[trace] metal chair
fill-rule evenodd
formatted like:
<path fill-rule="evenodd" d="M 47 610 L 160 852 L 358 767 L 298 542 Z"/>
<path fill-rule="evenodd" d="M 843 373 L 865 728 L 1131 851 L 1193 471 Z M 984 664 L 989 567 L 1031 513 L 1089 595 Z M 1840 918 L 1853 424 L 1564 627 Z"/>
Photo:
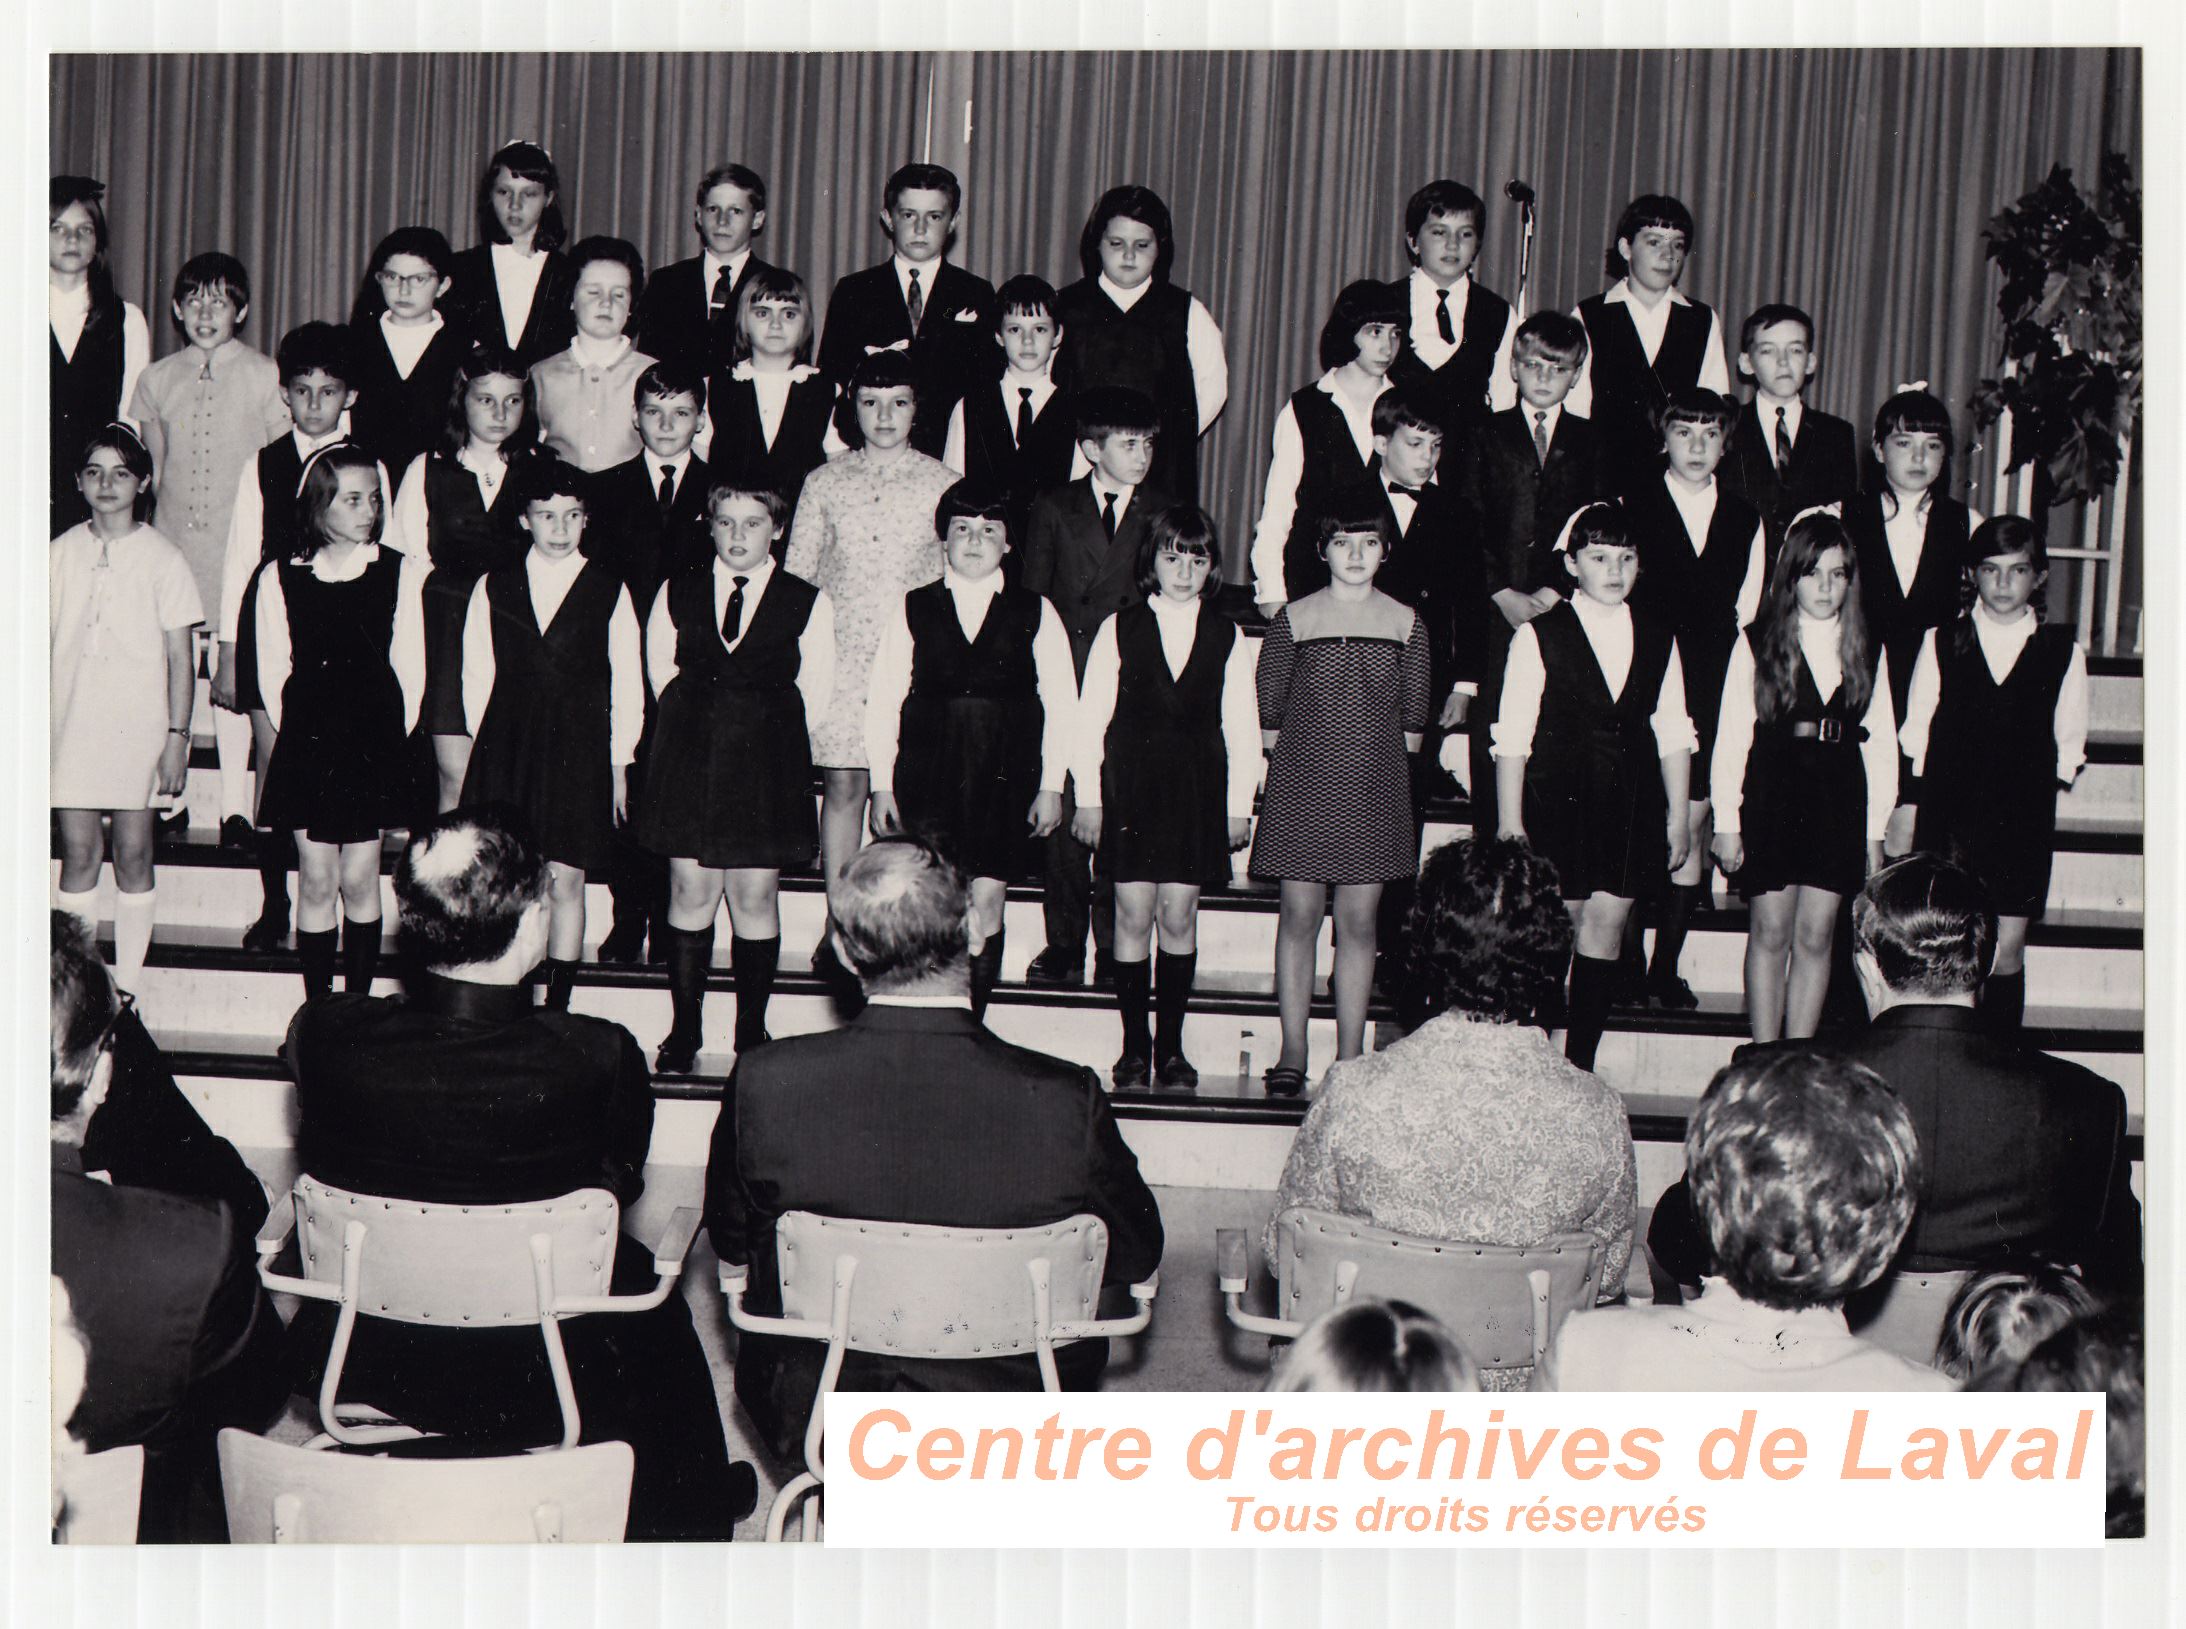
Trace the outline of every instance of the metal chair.
<path fill-rule="evenodd" d="M 1560 1234 L 1527 1246 L 1449 1242 L 1405 1235 L 1349 1217 L 1294 1206 L 1277 1217 L 1278 1267 L 1275 1317 L 1252 1314 L 1242 1306 L 1250 1275 L 1246 1235 L 1236 1228 L 1217 1231 L 1217 1275 L 1227 1320 L 1241 1331 L 1294 1340 L 1315 1317 L 1356 1298 L 1373 1297 L 1407 1300 L 1446 1323 L 1483 1372 L 1537 1365 L 1565 1315 L 1595 1304 L 1602 1268 L 1603 1244 L 1590 1233 Z"/>
<path fill-rule="evenodd" d="M 1954 1296 L 1971 1275 L 1967 1270 L 1927 1273 L 1893 1271 L 1851 1297 L 1845 1308 L 1851 1334 L 1922 1366 L 1932 1365 L 1943 1320 Z"/>
<path fill-rule="evenodd" d="M 361 1445 L 420 1435 L 399 1424 L 362 1425 L 337 1415 L 337 1396 L 344 1362 L 359 1315 L 416 1325 L 484 1329 L 533 1324 L 540 1330 L 563 1419 L 562 1449 L 576 1446 L 582 1424 L 558 1324 L 575 1315 L 646 1312 L 660 1307 L 674 1290 L 701 1218 L 697 1209 L 677 1208 L 653 1256 L 658 1285 L 638 1296 L 608 1293 L 619 1231 L 619 1207 L 612 1193 L 585 1188 L 550 1200 L 501 1205 L 436 1204 L 349 1193 L 304 1175 L 295 1184 L 292 1207 L 277 1206 L 257 1239 L 260 1279 L 269 1290 L 337 1303 L 339 1311 L 317 1403 L 322 1428 L 337 1443 Z M 302 1278 L 277 1273 L 272 1264 L 292 1232 L 298 1237 Z"/>
<path fill-rule="evenodd" d="M 128 1445 L 93 1454 L 72 1453 L 59 1460 L 54 1472 L 63 1504 L 55 1530 L 56 1542 L 72 1545 L 136 1543 L 146 1452 L 142 1445 Z"/>
<path fill-rule="evenodd" d="M 231 1543 L 620 1543 L 624 1537 L 634 1460 L 631 1448 L 621 1441 L 497 1458 L 403 1459 L 324 1452 L 277 1443 L 233 1428 L 219 1432 L 217 1447 Z"/>
<path fill-rule="evenodd" d="M 824 1397 L 835 1388 L 846 1352 L 859 1351 L 938 1360 L 978 1360 L 1032 1352 L 1047 1391 L 1061 1390 L 1053 1348 L 1075 1340 L 1139 1333 L 1149 1326 L 1159 1274 L 1129 1287 L 1138 1309 L 1127 1317 L 1101 1320 L 1097 1315 L 1108 1241 L 1104 1222 L 1086 1213 L 1041 1227 L 965 1228 L 834 1218 L 792 1211 L 779 1218 L 776 1231 L 783 1312 L 778 1318 L 747 1311 L 748 1267 L 723 1262 L 719 1278 L 731 1322 L 737 1329 L 827 1342 L 828 1348 L 805 1438 L 806 1471 L 784 1485 L 769 1513 L 768 1541 L 780 1541 L 789 1513 L 809 1494 L 816 1502 L 801 1524 L 805 1539 L 818 1539 Z"/>

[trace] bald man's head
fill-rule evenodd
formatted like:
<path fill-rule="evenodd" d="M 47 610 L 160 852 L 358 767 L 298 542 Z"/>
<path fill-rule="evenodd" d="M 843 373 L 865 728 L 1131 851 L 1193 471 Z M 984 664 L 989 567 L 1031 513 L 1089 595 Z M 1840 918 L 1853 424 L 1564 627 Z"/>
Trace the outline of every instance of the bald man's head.
<path fill-rule="evenodd" d="M 397 866 L 394 880 L 403 943 L 428 970 L 446 970 L 495 961 L 510 949 L 526 909 L 547 895 L 548 863 L 508 815 L 486 808 L 444 814 L 416 833 Z"/>

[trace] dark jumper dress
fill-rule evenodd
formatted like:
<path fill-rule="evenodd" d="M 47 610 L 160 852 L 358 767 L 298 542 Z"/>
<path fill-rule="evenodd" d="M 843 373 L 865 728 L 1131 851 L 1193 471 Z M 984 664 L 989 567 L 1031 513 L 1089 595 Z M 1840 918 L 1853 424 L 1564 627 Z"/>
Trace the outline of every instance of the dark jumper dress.
<path fill-rule="evenodd" d="M 1167 882 L 1219 887 L 1230 875 L 1227 817 L 1228 757 L 1221 726 L 1225 673 L 1238 628 L 1203 598 L 1192 649 L 1181 673 L 1171 676 L 1154 611 L 1144 603 L 1117 613 L 1115 634 L 1119 660 L 1116 704 L 1108 727 L 1102 771 L 1103 844 L 1108 872 L 1116 882 Z"/>
<path fill-rule="evenodd" d="M 1154 404 L 1160 421 L 1154 459 L 1145 483 L 1183 503 L 1196 502 L 1199 494 L 1198 404 L 1188 347 L 1191 294 L 1171 283 L 1154 283 L 1127 311 L 1117 305 L 1096 277 L 1073 282 L 1058 291 L 1054 314 L 1070 340 L 1057 353 L 1055 376 L 1057 386 L 1074 393 L 1105 385 L 1136 389 Z"/>
<path fill-rule="evenodd" d="M 934 843 L 970 876 L 1013 880 L 1025 874 L 1030 860 L 1028 811 L 1039 791 L 1044 714 L 1032 650 L 1044 601 L 1027 590 L 1005 587 L 992 598 L 976 639 L 967 640 L 945 581 L 913 589 L 904 599 L 905 616 L 912 642 L 912 677 L 902 710 L 894 788 L 904 825 Z"/>
<path fill-rule="evenodd" d="M 510 459 L 490 510 L 485 506 L 474 474 L 455 460 L 437 453 L 428 455 L 425 472 L 431 571 L 422 587 L 427 671 L 419 728 L 426 734 L 468 735 L 461 681 L 463 634 L 470 596 L 480 576 L 519 565 L 529 548 L 517 521 L 522 512 L 520 471 L 516 459 Z"/>
<path fill-rule="evenodd" d="M 255 466 L 263 513 L 260 565 L 252 573 L 241 600 L 237 626 L 235 681 L 237 711 L 245 713 L 264 707 L 257 679 L 257 653 L 254 633 L 258 590 L 264 565 L 287 557 L 295 550 L 297 493 L 304 461 L 289 433 L 259 450 Z"/>
<path fill-rule="evenodd" d="M 322 582 L 307 565 L 287 559 L 265 569 L 278 571 L 288 617 L 293 665 L 282 690 L 282 716 L 260 807 L 259 823 L 270 830 L 303 831 L 315 842 L 338 843 L 373 841 L 407 818 L 412 787 L 401 689 L 389 657 L 403 557 L 384 547 L 362 575 L 348 582 Z"/>
<path fill-rule="evenodd" d="M 610 623 L 625 590 L 617 574 L 596 562 L 586 561 L 545 630 L 538 626 L 523 564 L 490 573 L 485 579 L 495 666 L 493 690 L 481 718 L 460 798 L 464 806 L 503 802 L 523 812 L 546 859 L 587 871 L 604 870 L 614 857 L 615 830 L 612 781 Z"/>
<path fill-rule="evenodd" d="M 1741 822 L 1745 862 L 1734 881 L 1747 899 L 1792 886 L 1807 886 L 1843 895 L 1856 894 L 1866 881 L 1867 777 L 1861 746 L 1868 736 L 1862 722 L 1867 706 L 1852 707 L 1843 681 L 1825 703 L 1803 658 L 1797 663 L 1797 689 L 1791 714 L 1777 721 L 1757 721 L 1745 772 Z M 1832 738 L 1795 736 L 1790 728 L 1795 723 L 1815 723 L 1832 732 Z M 1871 694 L 1875 675 L 1871 666 L 1866 687 Z M 1755 643 L 1756 631 L 1750 626 L 1744 637 Z"/>
<path fill-rule="evenodd" d="M 1916 848 L 1941 854 L 1981 877 L 2001 915 L 2039 917 L 2047 898 L 2054 850 L 2058 761 L 2054 710 L 2076 646 L 2070 629 L 2053 623 L 2037 629 L 2000 685 L 1992 676 L 1969 617 L 1936 633 L 1940 688 L 1919 797 Z"/>
<path fill-rule="evenodd" d="M 648 753 L 636 840 L 651 852 L 717 869 L 786 869 L 809 864 L 818 844 L 808 723 L 796 680 L 802 667 L 799 642 L 820 593 L 806 580 L 776 569 L 734 651 L 725 648 L 713 612 L 713 564 L 709 563 L 677 573 L 668 583 L 668 608 L 675 630 L 677 673 L 661 695 Z"/>
<path fill-rule="evenodd" d="M 1668 627 L 1641 611 L 1632 610 L 1632 659 L 1624 685 L 1614 699 L 1576 611 L 1568 600 L 1528 624 L 1535 629 L 1544 671 L 1543 696 L 1525 772 L 1523 816 L 1532 847 L 1556 865 L 1565 899 L 1583 899 L 1600 892 L 1631 900 L 1657 894 L 1668 882 L 1667 804 L 1652 720 L 1676 642 Z"/>

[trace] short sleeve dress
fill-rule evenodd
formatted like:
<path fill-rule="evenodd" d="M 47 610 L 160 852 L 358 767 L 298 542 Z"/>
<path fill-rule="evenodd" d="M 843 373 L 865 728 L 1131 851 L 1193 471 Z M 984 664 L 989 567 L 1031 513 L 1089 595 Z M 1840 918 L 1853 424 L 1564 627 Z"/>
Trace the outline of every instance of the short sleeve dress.
<path fill-rule="evenodd" d="M 101 539 L 86 522 L 72 527 L 49 544 L 49 628 L 51 644 L 51 807 L 131 811 L 152 806 L 158 761 L 168 728 L 165 634 L 205 620 L 190 563 L 173 543 L 148 525 L 116 539 Z"/>
<path fill-rule="evenodd" d="M 1386 882 L 1413 876 L 1419 863 L 1404 735 L 1426 730 L 1431 704 L 1431 652 L 1424 622 L 1407 607 L 1378 593 L 1362 606 L 1341 605 L 1324 589 L 1279 611 L 1261 649 L 1257 680 L 1262 728 L 1278 732 L 1249 869 L 1254 877 L 1345 885 Z"/>
<path fill-rule="evenodd" d="M 784 567 L 826 593 L 835 608 L 836 668 L 833 700 L 827 714 L 812 725 L 813 759 L 822 768 L 865 769 L 864 718 L 871 673 L 886 616 L 909 590 L 940 579 L 944 554 L 934 530 L 935 507 L 957 477 L 944 463 L 910 449 L 882 465 L 860 448 L 842 455 L 810 473 L 800 493 Z"/>

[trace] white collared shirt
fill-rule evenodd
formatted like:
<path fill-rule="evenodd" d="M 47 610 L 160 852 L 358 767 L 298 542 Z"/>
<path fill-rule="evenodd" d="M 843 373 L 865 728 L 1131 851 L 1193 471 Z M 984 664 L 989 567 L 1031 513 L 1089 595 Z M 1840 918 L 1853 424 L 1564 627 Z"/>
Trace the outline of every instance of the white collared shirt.
<path fill-rule="evenodd" d="M 384 343 L 400 377 L 407 380 L 445 323 L 445 318 L 435 309 L 426 322 L 410 324 L 398 323 L 391 312 L 383 312 L 379 320 L 379 328 Z"/>
<path fill-rule="evenodd" d="M 1291 598 L 1283 574 L 1283 555 L 1296 514 L 1299 488 L 1304 477 L 1305 449 L 1293 402 L 1286 401 L 1276 420 L 1272 440 L 1272 457 L 1264 489 L 1263 504 L 1250 549 L 1255 603 L 1283 602 Z M 1372 415 L 1374 402 L 1392 386 L 1383 378 L 1373 399 L 1361 404 L 1346 394 L 1335 383 L 1340 369 L 1329 369 L 1311 387 L 1329 397 L 1338 410 L 1363 464 L 1373 457 Z"/>
<path fill-rule="evenodd" d="M 518 348 L 532 308 L 538 285 L 548 258 L 545 252 L 535 250 L 527 255 L 508 242 L 490 245 L 491 261 L 507 346 L 512 351 Z"/>
<path fill-rule="evenodd" d="M 1909 594 L 1921 562 L 1929 517 L 1933 508 L 1934 492 L 1932 488 L 1922 492 L 1909 503 L 1894 489 L 1886 489 L 1884 496 L 1884 533 L 1894 572 L 1902 594 Z M 1982 525 L 1984 516 L 1968 507 L 1968 532 Z"/>
<path fill-rule="evenodd" d="M 832 602 L 824 591 L 818 593 L 799 638 L 799 670 L 795 681 L 808 723 L 824 718 L 833 700 L 836 659 L 835 624 Z M 651 608 L 645 632 L 647 671 L 655 697 L 662 696 L 680 671 L 677 659 L 678 632 L 670 610 L 668 585 L 663 585 Z M 744 609 L 737 639 L 723 648 L 734 651 L 752 627 L 778 566 L 771 555 L 745 577 Z M 712 565 L 712 627 L 718 639 L 737 574 L 716 557 Z"/>
<path fill-rule="evenodd" d="M 1674 286 L 1650 308 L 1633 292 L 1629 280 L 1622 277 L 1603 295 L 1605 305 L 1621 306 L 1632 323 L 1650 364 L 1658 356 L 1670 319 L 1672 305 L 1693 305 L 1683 292 Z M 1725 355 L 1720 316 L 1711 309 L 1709 326 L 1696 385 L 1727 395 L 1732 385 Z M 1592 416 L 1591 368 L 1593 355 L 1591 346 L 1564 404 L 1580 416 Z"/>
<path fill-rule="evenodd" d="M 817 367 L 799 364 L 784 370 L 765 371 L 757 369 L 751 359 L 746 358 L 735 365 L 731 372 L 731 380 L 751 383 L 759 415 L 764 442 L 771 451 L 780 429 L 788 396 L 794 385 L 820 376 Z M 832 418 L 828 438 L 833 439 Z"/>
<path fill-rule="evenodd" d="M 406 731 L 416 727 L 424 688 L 425 656 L 422 587 L 428 569 L 420 558 L 402 554 L 388 658 L 402 694 Z M 262 577 L 255 605 L 258 677 L 264 708 L 277 731 L 281 725 L 284 688 L 293 666 L 293 648 L 280 571 L 269 568 Z M 308 567 L 323 582 L 348 582 L 359 578 L 379 557 L 381 545 L 356 546 L 339 566 L 331 564 L 326 550 L 314 555 Z"/>
<path fill-rule="evenodd" d="M 258 459 L 254 456 L 242 466 L 232 507 L 229 535 L 225 546 L 216 636 L 219 643 L 232 644 L 238 642 L 241 607 L 249 580 L 263 559 L 264 535 L 264 496 L 260 487 Z M 392 490 L 384 465 L 378 465 L 383 522 L 381 543 L 403 553 L 405 540 L 394 536 Z M 317 449 L 349 439 L 346 418 L 330 433 L 314 439 L 293 428 L 289 435 L 300 457 L 307 461 Z"/>
<path fill-rule="evenodd" d="M 717 257 L 709 250 L 702 251 L 701 294 L 708 311 L 712 311 L 714 290 L 724 269 L 729 272 L 731 297 L 726 314 L 732 322 L 735 316 L 734 289 L 751 257 L 751 251 L 747 248 L 743 253 L 725 259 Z"/>
<path fill-rule="evenodd" d="M 1256 694 L 1256 653 L 1253 642 L 1240 635 L 1234 640 L 1223 669 L 1220 728 L 1227 758 L 1226 815 L 1232 819 L 1250 818 L 1263 764 Z M 1071 770 L 1080 807 L 1099 802 L 1108 733 L 1120 689 L 1120 655 L 1114 615 L 1103 621 L 1090 649 L 1080 693 L 1078 722 Z M 1148 597 L 1166 666 L 1173 679 L 1181 676 L 1196 644 L 1201 609 L 1198 601 L 1177 602 L 1158 592 Z"/>
<path fill-rule="evenodd" d="M 1135 492 L 1135 487 L 1115 485 L 1096 472 L 1086 477 L 1093 499 L 1097 519 L 1101 515 L 1108 497 L 1112 492 L 1115 496 L 1116 527 L 1119 533 Z"/>
<path fill-rule="evenodd" d="M 608 629 L 610 764 L 620 767 L 631 763 L 644 723 L 642 648 L 637 620 L 626 588 L 619 585 Z M 464 712 L 471 736 L 476 735 L 491 699 L 496 677 L 491 608 L 486 577 L 481 577 L 470 595 L 464 631 L 462 680 Z M 525 555 L 524 566 L 536 627 L 545 635 L 587 561 L 580 551 L 552 560 L 535 546 Z"/>
<path fill-rule="evenodd" d="M 1508 655 L 1500 710 L 1492 730 L 1492 756 L 1500 759 L 1530 757 L 1547 679 L 1534 624 L 1530 622 L 1517 629 Z M 1570 601 L 1612 698 L 1620 697 L 1630 672 L 1634 648 L 1632 613 L 1628 604 L 1604 605 L 1577 591 Z M 1673 646 L 1649 722 L 1661 757 L 1696 750 L 1698 737 L 1688 713 L 1680 653 Z"/>
<path fill-rule="evenodd" d="M 2090 688 L 2085 651 L 2075 642 L 2052 716 L 2059 781 L 2069 786 L 2085 763 L 2090 701 Z M 1934 716 L 1940 701 L 1940 666 L 1936 645 L 1939 629 L 1926 630 L 1910 684 L 1906 716 L 1899 733 L 1899 746 L 1916 776 L 1924 773 Z M 1977 598 L 1970 612 L 1976 641 L 1994 683 L 2003 685 L 2041 624 L 2030 606 L 2009 622 L 1996 619 Z"/>
<path fill-rule="evenodd" d="M 402 478 L 387 529 L 389 545 L 414 558 L 430 561 L 430 523 L 427 472 L 432 453 L 421 453 L 414 459 Z M 508 464 L 500 452 L 482 452 L 468 442 L 456 456 L 456 463 L 474 476 L 484 507 L 490 511 L 501 487 L 508 476 Z"/>
<path fill-rule="evenodd" d="M 1696 492 L 1665 470 L 1663 483 L 1684 525 L 1691 546 L 1696 557 L 1704 556 L 1711 525 L 1718 505 L 1719 485 L 1714 475 Z M 1748 560 L 1735 601 L 1737 623 L 1742 629 L 1757 617 L 1765 576 L 1765 545 L 1763 528 L 1757 523 L 1747 548 Z"/>
<path fill-rule="evenodd" d="M 674 475 L 672 498 L 680 500 L 694 455 L 689 446 L 684 451 L 672 459 L 661 460 L 648 448 L 641 451 L 651 490 L 657 495 L 663 472 L 672 471 Z"/>
<path fill-rule="evenodd" d="M 1442 340 L 1437 319 L 1438 296 L 1443 287 L 1416 265 L 1406 281 L 1409 300 L 1409 346 L 1427 368 L 1439 370 L 1461 347 L 1464 336 L 1464 320 L 1475 279 L 1470 270 L 1449 288 L 1447 303 L 1454 339 Z M 1514 309 L 1507 316 L 1489 369 L 1487 403 L 1491 411 L 1501 411 L 1517 402 L 1516 389 L 1510 365 L 1518 319 Z"/>
<path fill-rule="evenodd" d="M 1021 402 L 1028 399 L 1034 419 L 1038 418 L 1057 388 L 1051 378 L 1052 354 L 1050 368 L 1035 375 L 1026 375 L 1012 369 L 1006 372 L 997 384 L 1006 423 L 1014 445 L 1017 432 L 1017 416 Z M 961 400 L 952 407 L 942 461 L 960 475 L 966 472 L 966 401 Z"/>
<path fill-rule="evenodd" d="M 1778 446 L 1778 410 L 1784 412 L 1783 427 L 1795 449 L 1803 420 L 1803 401 L 1796 396 L 1785 402 L 1777 402 L 1758 393 L 1754 399 L 1754 410 L 1763 430 L 1764 438 L 1773 459 L 1781 462 L 1789 450 Z"/>
<path fill-rule="evenodd" d="M 1732 651 L 1726 677 L 1709 777 L 1716 832 L 1738 834 L 1744 797 L 1744 778 L 1757 723 L 1756 662 L 1749 636 L 1742 635 Z M 1873 692 L 1861 725 L 1867 737 L 1859 746 L 1865 771 L 1868 802 L 1867 841 L 1881 841 L 1898 798 L 1899 746 L 1886 653 L 1879 653 Z M 1838 619 L 1819 620 L 1796 611 L 1800 647 L 1817 691 L 1825 702 L 1834 695 L 1843 679 Z"/>
<path fill-rule="evenodd" d="M 945 254 L 925 263 L 914 263 L 898 253 L 890 257 L 899 288 L 908 311 L 911 277 L 914 272 L 918 275 L 921 304 L 921 321 L 918 326 L 923 327 L 924 310 L 933 302 L 935 284 L 941 267 L 946 264 Z"/>
<path fill-rule="evenodd" d="M 1032 650 L 1038 696 L 1043 710 L 1039 791 L 1060 793 L 1071 766 L 1078 708 L 1078 687 L 1068 636 L 1052 605 L 1043 598 Z M 898 600 L 883 627 L 871 674 L 864 723 L 871 789 L 876 792 L 892 792 L 904 701 L 910 692 L 914 649 L 904 601 Z M 999 569 L 977 579 L 967 579 L 945 564 L 942 578 L 967 641 L 975 640 L 1005 580 Z"/>

